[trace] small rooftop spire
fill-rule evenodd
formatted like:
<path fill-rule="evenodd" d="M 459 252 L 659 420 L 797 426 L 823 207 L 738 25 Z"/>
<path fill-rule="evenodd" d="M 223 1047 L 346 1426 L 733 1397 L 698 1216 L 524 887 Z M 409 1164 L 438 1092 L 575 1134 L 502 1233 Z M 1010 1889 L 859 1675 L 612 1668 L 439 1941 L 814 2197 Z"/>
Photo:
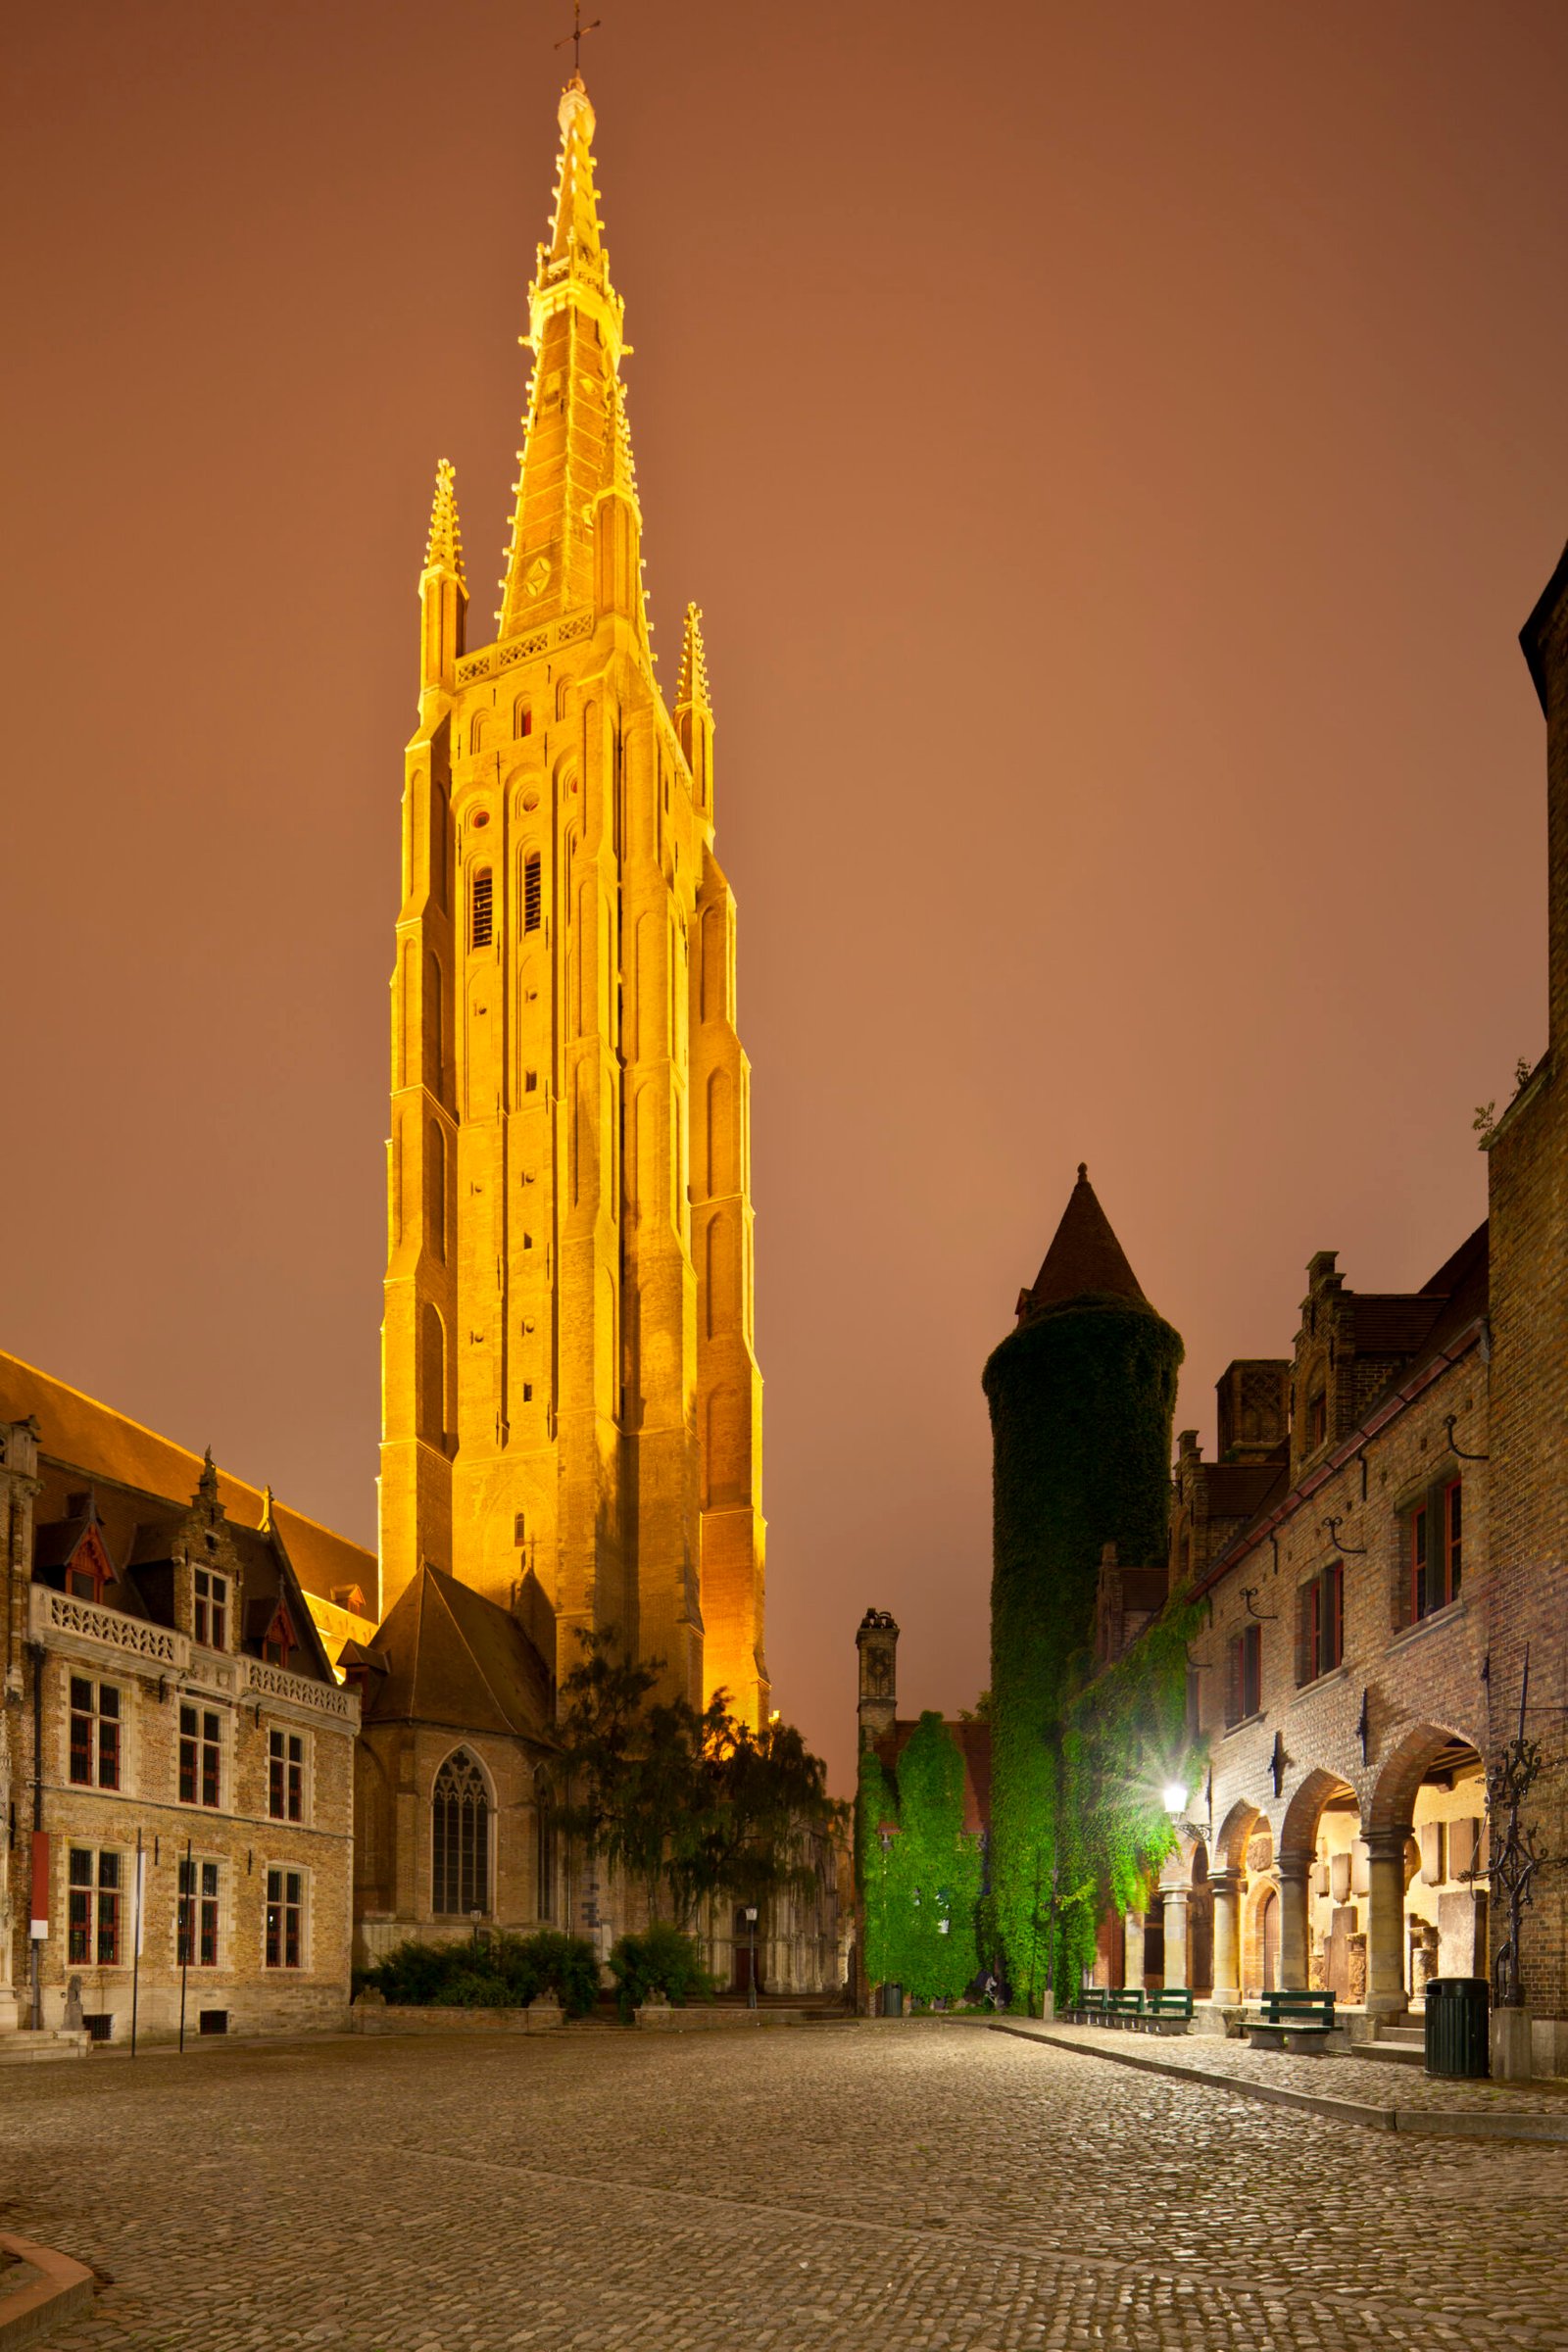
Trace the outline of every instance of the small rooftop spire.
<path fill-rule="evenodd" d="M 438 462 L 425 560 L 425 569 L 446 569 L 466 586 L 459 518 L 455 495 L 455 468 L 447 459 Z"/>
<path fill-rule="evenodd" d="M 1076 1182 L 1033 1287 L 1019 1294 L 1017 1312 L 1020 1322 L 1045 1309 L 1090 1294 L 1112 1295 L 1143 1300 L 1145 1296 L 1088 1178 L 1087 1163 L 1079 1163 Z"/>

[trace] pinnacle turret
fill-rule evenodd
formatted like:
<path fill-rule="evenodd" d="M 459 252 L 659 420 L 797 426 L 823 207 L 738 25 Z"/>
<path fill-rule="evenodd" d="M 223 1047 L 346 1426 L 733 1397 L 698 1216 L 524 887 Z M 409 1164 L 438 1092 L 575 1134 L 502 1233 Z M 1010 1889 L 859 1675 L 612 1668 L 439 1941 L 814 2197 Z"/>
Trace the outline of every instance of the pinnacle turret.
<path fill-rule="evenodd" d="M 447 459 L 441 459 L 438 464 L 425 557 L 425 570 L 438 569 L 450 571 L 466 587 L 460 524 L 455 494 L 455 468 Z"/>
<path fill-rule="evenodd" d="M 691 708 L 710 718 L 711 707 L 702 627 L 702 610 L 694 603 L 689 603 L 684 616 L 682 648 L 676 697 L 676 710 Z"/>

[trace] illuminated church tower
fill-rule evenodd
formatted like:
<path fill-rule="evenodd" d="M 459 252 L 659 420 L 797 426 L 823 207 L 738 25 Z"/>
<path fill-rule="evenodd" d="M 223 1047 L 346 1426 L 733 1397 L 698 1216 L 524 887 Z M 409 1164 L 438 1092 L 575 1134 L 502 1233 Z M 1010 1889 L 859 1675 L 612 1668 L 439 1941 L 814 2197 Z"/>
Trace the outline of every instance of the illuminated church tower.
<path fill-rule="evenodd" d="M 473 651 L 452 469 L 440 466 L 422 578 L 419 722 L 406 757 L 401 907 L 392 992 L 392 1089 L 380 1500 L 383 1609 L 427 1561 L 518 1612 L 547 1647 L 553 1609 L 559 1673 L 577 1659 L 573 1629 L 615 1625 L 638 1654 L 667 1660 L 669 1686 L 698 1700 L 721 1684 L 753 1724 L 765 1714 L 760 1378 L 754 1352 L 748 1066 L 735 1030 L 735 912 L 713 847 L 712 719 L 698 611 L 688 606 L 673 713 L 656 684 L 641 571 L 640 514 L 620 372 L 623 304 L 612 285 L 595 198 L 591 102 L 575 74 L 559 104 L 562 138 L 555 218 L 530 291 L 531 384 L 497 637 Z"/>

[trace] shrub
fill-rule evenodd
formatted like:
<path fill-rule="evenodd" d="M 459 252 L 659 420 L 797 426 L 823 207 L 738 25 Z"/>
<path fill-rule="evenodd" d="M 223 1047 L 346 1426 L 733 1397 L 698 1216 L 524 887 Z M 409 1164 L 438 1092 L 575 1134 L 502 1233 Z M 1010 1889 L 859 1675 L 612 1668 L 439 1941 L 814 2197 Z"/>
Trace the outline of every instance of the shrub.
<path fill-rule="evenodd" d="M 580 1937 L 548 1929 L 526 1936 L 499 1934 L 441 1945 L 407 1939 L 364 1977 L 390 2003 L 413 2006 L 525 2007 L 543 1992 L 554 1990 L 566 2014 L 579 2017 L 593 2010 L 598 1992 L 598 1964 L 592 1944 Z"/>
<path fill-rule="evenodd" d="M 667 1923 L 655 1923 L 640 1935 L 623 1935 L 612 1948 L 609 1965 L 616 1980 L 616 2000 L 622 2022 L 629 2023 L 635 2009 L 650 1997 L 661 1993 L 674 2006 L 684 2006 L 690 1997 L 712 1998 L 713 1984 L 701 1963 L 695 1940 Z"/>

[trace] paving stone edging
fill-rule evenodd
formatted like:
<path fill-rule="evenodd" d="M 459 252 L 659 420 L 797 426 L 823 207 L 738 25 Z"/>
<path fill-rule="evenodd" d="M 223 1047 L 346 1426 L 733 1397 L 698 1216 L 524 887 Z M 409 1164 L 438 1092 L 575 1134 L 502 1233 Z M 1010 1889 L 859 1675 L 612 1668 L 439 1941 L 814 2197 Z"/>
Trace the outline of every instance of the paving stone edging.
<path fill-rule="evenodd" d="M 1163 2061 L 1119 2047 L 1090 2045 L 1020 2021 L 996 2020 L 990 2029 L 1079 2055 L 1183 2082 L 1202 2083 L 1267 2104 L 1299 2108 L 1332 2120 L 1372 2130 L 1418 2135 L 1568 2143 L 1568 2118 L 1523 2112 L 1474 2112 L 1392 2107 L 1306 2092 L 1245 2079 L 1215 2070 Z"/>
<path fill-rule="evenodd" d="M 61 2322 L 88 2306 L 94 2294 L 94 2278 L 91 2270 L 69 2256 L 14 2234 L 0 2231 L 0 2250 L 31 2268 L 39 2277 L 11 2293 L 0 2292 L 0 2352 L 18 2352 L 19 2347 L 34 2342 Z"/>

